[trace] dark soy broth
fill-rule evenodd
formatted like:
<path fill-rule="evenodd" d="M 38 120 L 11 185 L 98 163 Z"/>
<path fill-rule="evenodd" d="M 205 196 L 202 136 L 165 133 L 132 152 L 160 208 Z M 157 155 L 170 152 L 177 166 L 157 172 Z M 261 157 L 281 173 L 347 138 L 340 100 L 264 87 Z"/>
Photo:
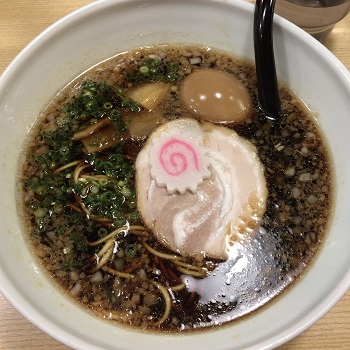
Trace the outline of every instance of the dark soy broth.
<path fill-rule="evenodd" d="M 271 300 L 293 283 L 309 264 L 323 240 L 330 220 L 333 190 L 331 162 L 326 143 L 315 119 L 293 92 L 281 83 L 280 91 L 285 117 L 279 122 L 267 120 L 257 107 L 255 71 L 251 63 L 208 48 L 163 45 L 119 54 L 95 66 L 74 80 L 57 95 L 44 110 L 28 138 L 25 149 L 25 160 L 21 165 L 20 173 L 23 185 L 23 210 L 30 246 L 44 268 L 62 290 L 99 317 L 137 328 L 170 331 L 201 329 L 224 324 L 249 314 Z M 239 134 L 254 144 L 264 165 L 268 191 L 267 208 L 259 228 L 253 236 L 235 244 L 230 258 L 225 261 L 206 258 L 181 257 L 163 247 L 144 226 L 137 209 L 134 162 L 147 137 L 132 137 L 128 136 L 129 121 L 139 114 L 147 120 L 148 116 L 142 107 L 128 98 L 128 91 L 139 84 L 162 81 L 171 87 L 150 119 L 155 126 L 177 118 L 191 116 L 180 101 L 179 92 L 183 79 L 194 71 L 207 68 L 228 72 L 240 80 L 250 94 L 253 105 L 250 115 L 244 122 L 230 126 Z M 89 141 L 79 138 L 80 133 L 104 119 L 106 125 L 96 132 L 92 132 Z M 106 128 L 114 131 L 107 141 Z M 83 141 L 89 142 L 92 151 L 88 151 Z M 136 124 L 141 133 L 145 132 L 142 125 Z"/>

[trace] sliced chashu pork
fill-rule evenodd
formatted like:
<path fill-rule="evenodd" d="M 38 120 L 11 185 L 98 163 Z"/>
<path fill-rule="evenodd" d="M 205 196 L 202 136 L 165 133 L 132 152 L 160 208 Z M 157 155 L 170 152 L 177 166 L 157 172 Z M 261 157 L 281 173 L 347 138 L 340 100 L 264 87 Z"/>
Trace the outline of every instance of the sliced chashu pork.
<path fill-rule="evenodd" d="M 254 233 L 265 211 L 266 205 L 267 191 L 263 165 L 261 164 L 254 146 L 231 129 L 209 123 L 201 123 L 192 119 L 179 119 L 167 123 L 154 131 L 139 154 L 136 161 L 136 184 L 138 208 L 146 226 L 152 230 L 156 238 L 167 247 L 183 256 L 204 256 L 222 259 L 227 259 L 230 248 L 234 242 Z M 153 154 L 162 148 L 159 143 L 170 144 L 174 139 L 188 145 L 198 155 L 196 164 L 201 162 L 201 157 L 205 157 L 202 168 L 202 175 L 200 179 L 195 169 L 201 168 L 201 164 L 196 168 L 187 167 L 193 172 L 193 176 L 184 176 L 185 184 L 192 179 L 197 179 L 197 185 L 190 184 L 184 192 L 184 186 L 177 188 L 173 186 L 169 192 L 165 179 L 158 181 L 156 173 L 153 169 L 158 158 Z M 172 149 L 173 153 L 178 157 L 181 149 Z M 185 164 L 189 165 L 193 160 L 185 158 Z"/>

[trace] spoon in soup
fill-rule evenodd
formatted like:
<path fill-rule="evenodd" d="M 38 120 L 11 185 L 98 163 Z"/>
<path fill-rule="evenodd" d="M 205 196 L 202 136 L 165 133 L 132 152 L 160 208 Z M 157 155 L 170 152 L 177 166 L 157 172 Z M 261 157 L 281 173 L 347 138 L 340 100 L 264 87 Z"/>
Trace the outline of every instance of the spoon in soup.
<path fill-rule="evenodd" d="M 274 55 L 273 42 L 273 35 L 272 30 L 275 0 L 256 0 L 254 19 L 254 44 L 258 93 L 259 105 L 269 119 L 276 120 L 280 119 L 282 114 L 282 110 L 278 87 Z"/>

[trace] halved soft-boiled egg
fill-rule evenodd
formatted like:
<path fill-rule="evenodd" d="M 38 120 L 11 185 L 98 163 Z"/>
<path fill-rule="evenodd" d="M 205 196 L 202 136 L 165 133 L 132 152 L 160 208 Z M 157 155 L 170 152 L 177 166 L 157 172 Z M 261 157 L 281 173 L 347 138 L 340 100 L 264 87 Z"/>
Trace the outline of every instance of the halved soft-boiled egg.
<path fill-rule="evenodd" d="M 186 118 L 169 122 L 154 130 L 136 159 L 136 184 L 138 208 L 145 224 L 160 242 L 172 250 L 184 256 L 206 256 L 225 260 L 229 255 L 230 248 L 237 241 L 255 232 L 265 211 L 267 192 L 264 168 L 258 157 L 256 149 L 253 144 L 241 137 L 233 130 L 207 122 L 202 123 L 196 120 Z"/>
<path fill-rule="evenodd" d="M 230 123 L 241 122 L 248 117 L 252 107 L 250 96 L 242 83 L 232 75 L 228 73 L 211 69 L 202 69 L 195 72 L 186 77 L 182 84 L 180 92 L 181 99 L 192 114 L 198 118 L 218 123 Z"/>

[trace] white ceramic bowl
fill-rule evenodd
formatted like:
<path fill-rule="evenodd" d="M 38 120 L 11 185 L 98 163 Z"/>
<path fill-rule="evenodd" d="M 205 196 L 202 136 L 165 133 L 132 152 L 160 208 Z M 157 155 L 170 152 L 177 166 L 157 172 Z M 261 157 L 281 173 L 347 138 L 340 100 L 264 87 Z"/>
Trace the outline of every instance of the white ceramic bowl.
<path fill-rule="evenodd" d="M 280 18 L 275 18 L 275 30 L 274 34 L 277 68 L 279 77 L 295 90 L 314 112 L 319 113 L 319 120 L 326 134 L 334 157 L 337 184 L 337 192 L 334 221 L 323 247 L 314 264 L 297 284 L 260 313 L 222 329 L 201 333 L 176 336 L 145 333 L 127 330 L 98 320 L 64 297 L 45 277 L 33 260 L 24 242 L 17 217 L 15 197 L 17 162 L 25 135 L 40 111 L 54 94 L 81 71 L 119 51 L 152 44 L 175 42 L 194 43 L 225 49 L 235 54 L 253 59 L 253 5 L 235 0 L 126 0 L 114 1 L 104 0 L 92 4 L 66 17 L 52 26 L 31 43 L 14 61 L 3 74 L 0 81 L 0 147 L 1 161 L 0 184 L 1 201 L 0 208 L 0 288 L 5 297 L 28 319 L 53 337 L 75 349 L 202 349 L 268 349 L 278 346 L 307 328 L 332 307 L 350 287 L 350 236 L 348 232 L 348 213 L 350 205 L 350 163 L 348 159 L 348 131 L 350 127 L 350 75 L 338 60 L 319 43 L 291 24 Z"/>

